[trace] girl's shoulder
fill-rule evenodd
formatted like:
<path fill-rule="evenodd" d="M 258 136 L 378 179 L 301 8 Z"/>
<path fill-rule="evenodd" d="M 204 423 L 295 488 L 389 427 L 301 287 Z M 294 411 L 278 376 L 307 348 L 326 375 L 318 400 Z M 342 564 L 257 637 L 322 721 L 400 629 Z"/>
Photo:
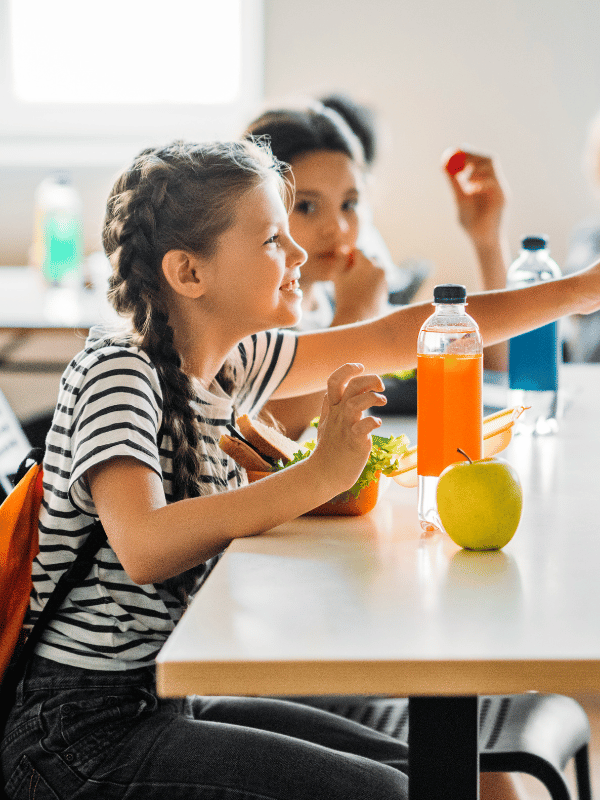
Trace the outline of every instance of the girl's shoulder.
<path fill-rule="evenodd" d="M 253 334 L 242 340 L 230 355 L 235 354 L 234 361 L 238 362 L 246 376 L 251 376 L 253 372 L 258 371 L 268 364 L 273 366 L 280 362 L 290 363 L 294 356 L 297 343 L 297 332 L 289 329 L 273 329 Z"/>
<path fill-rule="evenodd" d="M 159 384 L 156 368 L 152 361 L 146 352 L 128 339 L 126 335 L 98 328 L 92 328 L 83 348 L 71 361 L 65 374 L 70 376 L 72 382 L 80 384 L 89 378 L 90 373 L 97 375 L 102 372 L 121 373 L 139 373 L 146 376 L 154 383 Z"/>
<path fill-rule="evenodd" d="M 239 413 L 252 413 L 264 404 L 286 376 L 294 359 L 297 345 L 297 333 L 289 330 L 274 329 L 251 335 L 239 343 L 236 350 L 236 358 L 233 359 L 235 382 L 237 386 L 237 406 Z"/>

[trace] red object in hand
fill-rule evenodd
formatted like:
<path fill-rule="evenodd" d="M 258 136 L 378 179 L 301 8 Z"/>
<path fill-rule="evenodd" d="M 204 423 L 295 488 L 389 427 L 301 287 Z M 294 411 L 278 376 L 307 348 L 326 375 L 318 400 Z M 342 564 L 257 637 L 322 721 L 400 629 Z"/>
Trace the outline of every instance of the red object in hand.
<path fill-rule="evenodd" d="M 465 152 L 459 150 L 452 154 L 448 160 L 445 166 L 446 171 L 451 175 L 455 175 L 465 169 L 467 156 Z"/>

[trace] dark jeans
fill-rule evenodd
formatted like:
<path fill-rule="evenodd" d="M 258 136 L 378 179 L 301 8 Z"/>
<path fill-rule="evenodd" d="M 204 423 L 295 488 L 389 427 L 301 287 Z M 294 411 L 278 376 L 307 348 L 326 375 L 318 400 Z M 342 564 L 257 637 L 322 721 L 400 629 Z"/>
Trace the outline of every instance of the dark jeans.
<path fill-rule="evenodd" d="M 74 669 L 36 656 L 20 686 L 2 743 L 2 772 L 10 800 L 81 800 L 95 798 L 103 800 L 186 800 L 339 800 L 391 800 L 407 797 L 407 745 L 368 728 L 320 710 L 281 700 L 227 697 L 192 697 L 184 699 L 157 698 L 153 669 L 122 673 Z"/>

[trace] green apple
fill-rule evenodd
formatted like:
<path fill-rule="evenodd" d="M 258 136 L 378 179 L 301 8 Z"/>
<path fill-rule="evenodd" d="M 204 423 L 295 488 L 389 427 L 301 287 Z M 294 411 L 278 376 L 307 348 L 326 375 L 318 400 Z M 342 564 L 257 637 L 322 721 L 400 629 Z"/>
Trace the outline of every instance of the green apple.
<path fill-rule="evenodd" d="M 474 461 L 460 461 L 449 466 L 441 473 L 437 488 L 437 506 L 439 516 L 445 530 L 453 541 L 461 547 L 472 550 L 491 550 L 503 548 L 512 538 L 519 524 L 522 508 L 522 490 L 519 478 L 513 467 L 503 459 L 492 457 Z"/>

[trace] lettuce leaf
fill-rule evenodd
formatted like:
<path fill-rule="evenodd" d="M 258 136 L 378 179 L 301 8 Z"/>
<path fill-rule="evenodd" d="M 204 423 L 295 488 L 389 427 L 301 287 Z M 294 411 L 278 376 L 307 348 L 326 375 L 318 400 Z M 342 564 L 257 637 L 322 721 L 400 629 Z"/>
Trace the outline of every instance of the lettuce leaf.
<path fill-rule="evenodd" d="M 407 380 L 416 377 L 416 369 L 412 369 L 404 370 L 385 374 L 380 377 L 384 378 L 395 378 L 399 380 Z"/>
<path fill-rule="evenodd" d="M 373 444 L 370 455 L 364 468 L 356 483 L 350 490 L 356 498 L 362 489 L 377 478 L 377 473 L 388 475 L 397 469 L 398 461 L 408 450 L 409 440 L 404 434 L 397 437 L 391 436 L 386 438 L 375 435 L 372 436 Z"/>
<path fill-rule="evenodd" d="M 395 471 L 399 460 L 407 451 L 409 444 L 408 438 L 403 434 L 397 437 L 393 436 L 386 438 L 372 434 L 372 449 L 366 464 L 357 481 L 349 490 L 356 498 L 362 489 L 376 479 L 379 473 L 387 475 Z M 295 453 L 291 461 L 284 465 L 282 461 L 279 461 L 276 469 L 282 469 L 286 466 L 290 466 L 299 462 L 310 456 L 316 445 L 316 439 L 302 443 L 302 448 Z"/>

